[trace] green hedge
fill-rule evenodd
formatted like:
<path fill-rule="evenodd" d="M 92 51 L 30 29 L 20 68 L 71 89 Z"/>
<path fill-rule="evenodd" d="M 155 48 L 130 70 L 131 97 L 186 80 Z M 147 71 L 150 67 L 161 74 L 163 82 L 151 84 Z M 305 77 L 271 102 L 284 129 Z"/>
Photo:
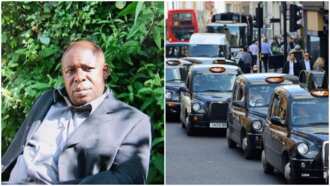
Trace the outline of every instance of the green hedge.
<path fill-rule="evenodd" d="M 163 45 L 164 27 L 163 2 L 2 2 L 2 98 L 2 154 L 4 153 L 35 99 L 43 92 L 49 88 L 62 86 L 63 82 L 60 72 L 60 58 L 64 48 L 72 41 L 80 39 L 88 39 L 97 42 L 105 52 L 106 60 L 111 70 L 108 86 L 113 90 L 118 98 L 138 108 L 149 115 L 152 119 L 154 131 L 152 158 L 149 170 L 148 183 L 163 184 L 164 152 L 163 93 Z"/>

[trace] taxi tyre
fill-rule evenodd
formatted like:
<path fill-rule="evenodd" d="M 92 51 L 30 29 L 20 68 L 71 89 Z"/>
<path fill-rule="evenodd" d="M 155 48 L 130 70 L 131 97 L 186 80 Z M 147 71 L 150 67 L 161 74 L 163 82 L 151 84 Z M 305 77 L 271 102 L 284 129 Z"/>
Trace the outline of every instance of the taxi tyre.
<path fill-rule="evenodd" d="M 244 135 L 241 139 L 241 146 L 243 153 L 243 154 L 246 159 L 250 159 L 254 157 L 253 147 L 252 147 L 249 139 L 248 136 Z"/>
<path fill-rule="evenodd" d="M 185 127 L 185 124 L 181 121 L 181 126 L 184 130 Z"/>
<path fill-rule="evenodd" d="M 293 175 L 295 174 L 291 171 L 291 167 L 290 167 L 291 165 L 289 161 L 287 161 L 284 166 L 283 169 L 284 177 L 287 184 L 294 184 L 298 182 L 298 179 L 296 175 Z"/>
<path fill-rule="evenodd" d="M 193 134 L 193 129 L 191 125 L 190 118 L 189 120 L 189 116 L 190 115 L 186 114 L 186 120 L 185 118 L 186 125 L 185 130 L 186 128 L 186 132 L 188 136 L 192 136 Z"/>
<path fill-rule="evenodd" d="M 184 129 L 185 129 L 185 122 L 184 120 L 183 122 L 181 118 L 181 127 Z M 185 113 L 185 117 L 187 115 L 187 113 Z M 186 119 L 187 118 L 185 118 L 185 119 Z"/>
<path fill-rule="evenodd" d="M 226 133 L 227 143 L 229 148 L 235 148 L 236 147 L 236 143 L 232 140 L 230 139 L 229 134 L 229 130 L 231 129 L 227 128 Z"/>
<path fill-rule="evenodd" d="M 261 159 L 262 164 L 264 172 L 264 173 L 269 174 L 273 173 L 274 169 L 274 167 L 270 164 L 268 163 L 266 159 L 264 150 L 262 150 Z"/>

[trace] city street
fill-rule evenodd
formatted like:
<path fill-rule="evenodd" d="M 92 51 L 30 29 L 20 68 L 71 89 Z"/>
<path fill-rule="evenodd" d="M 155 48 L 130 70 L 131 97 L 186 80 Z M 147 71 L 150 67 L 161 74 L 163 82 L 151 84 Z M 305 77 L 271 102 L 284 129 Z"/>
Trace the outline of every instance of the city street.
<path fill-rule="evenodd" d="M 241 152 L 237 149 L 229 149 L 227 146 L 225 135 L 221 135 L 211 134 L 207 131 L 203 132 L 196 136 L 188 137 L 182 128 L 180 123 L 167 123 L 166 128 L 166 183 L 169 184 L 285 184 L 284 178 L 279 173 L 275 173 L 275 175 L 267 175 L 263 173 L 261 162 L 257 159 L 253 160 L 247 160 L 243 158 Z"/>

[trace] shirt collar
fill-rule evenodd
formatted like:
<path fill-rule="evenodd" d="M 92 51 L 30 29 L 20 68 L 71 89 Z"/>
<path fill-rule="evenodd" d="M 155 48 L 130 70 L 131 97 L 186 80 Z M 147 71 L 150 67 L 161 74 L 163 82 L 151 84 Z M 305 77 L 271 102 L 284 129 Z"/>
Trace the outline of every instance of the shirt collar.
<path fill-rule="evenodd" d="M 111 92 L 111 91 L 107 86 L 105 89 L 103 94 L 90 102 L 80 106 L 74 106 L 71 102 L 64 87 L 60 87 L 62 88 L 55 89 L 53 96 L 53 102 L 55 103 L 60 102 L 67 105 L 69 107 L 74 109 L 74 110 L 86 107 L 91 107 L 90 112 L 90 114 L 94 112 L 96 109 L 104 100 Z"/>

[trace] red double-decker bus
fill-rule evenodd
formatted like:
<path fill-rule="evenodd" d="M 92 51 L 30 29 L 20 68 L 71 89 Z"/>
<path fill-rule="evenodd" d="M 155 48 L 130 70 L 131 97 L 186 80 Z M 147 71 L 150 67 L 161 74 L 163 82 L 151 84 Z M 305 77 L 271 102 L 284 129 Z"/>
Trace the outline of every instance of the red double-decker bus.
<path fill-rule="evenodd" d="M 177 9 L 175 10 L 169 10 L 168 12 L 168 16 L 166 24 L 167 40 L 169 42 L 189 42 L 190 36 L 194 33 L 198 32 L 198 26 L 197 17 L 195 11 L 192 9 Z"/>

